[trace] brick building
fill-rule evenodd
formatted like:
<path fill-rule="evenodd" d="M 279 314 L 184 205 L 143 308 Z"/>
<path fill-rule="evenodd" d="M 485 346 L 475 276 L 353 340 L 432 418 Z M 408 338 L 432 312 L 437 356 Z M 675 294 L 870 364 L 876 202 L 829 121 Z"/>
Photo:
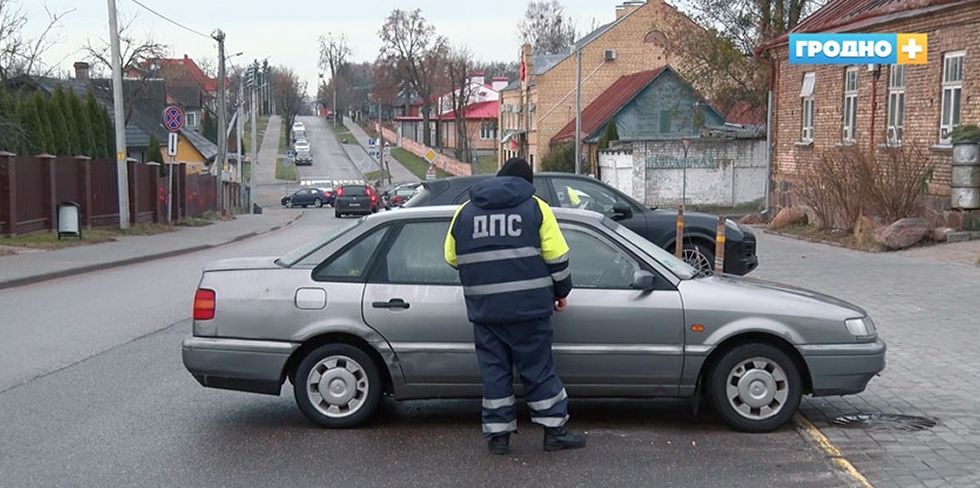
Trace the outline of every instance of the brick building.
<path fill-rule="evenodd" d="M 927 190 L 932 206 L 947 207 L 949 203 L 952 148 L 948 133 L 959 124 L 980 123 L 980 0 L 833 0 L 801 23 L 792 32 L 799 33 L 840 32 L 928 33 L 928 64 L 892 66 L 790 65 L 786 35 L 763 48 L 773 61 L 772 84 L 774 92 L 773 173 L 777 202 L 783 206 L 795 203 L 792 187 L 800 168 L 813 162 L 823 151 L 840 146 L 855 144 L 863 148 L 885 151 L 891 146 L 913 145 L 924 150 L 934 164 L 934 172 Z"/>
<path fill-rule="evenodd" d="M 530 46 L 524 46 L 521 53 L 521 63 L 526 74 L 525 83 L 508 86 L 502 94 L 500 122 L 501 132 L 499 157 L 501 161 L 519 153 L 521 144 L 527 144 L 528 160 L 539 169 L 541 159 L 549 152 L 551 139 L 575 117 L 577 60 L 576 52 L 582 50 L 582 107 L 586 107 L 623 76 L 659 68 L 669 64 L 683 69 L 685 63 L 668 49 L 670 41 L 681 37 L 685 31 L 701 28 L 680 12 L 661 0 L 649 1 L 628 1 L 616 7 L 616 19 L 581 38 L 565 53 L 541 55 L 533 53 Z"/>

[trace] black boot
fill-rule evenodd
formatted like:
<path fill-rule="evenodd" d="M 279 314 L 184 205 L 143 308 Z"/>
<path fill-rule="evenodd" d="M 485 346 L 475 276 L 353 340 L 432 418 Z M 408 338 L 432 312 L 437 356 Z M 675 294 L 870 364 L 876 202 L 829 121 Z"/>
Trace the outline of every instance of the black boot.
<path fill-rule="evenodd" d="M 493 436 L 488 441 L 488 447 L 491 453 L 497 455 L 505 455 L 510 453 L 509 441 L 510 437 L 509 434 L 503 434 L 501 435 Z"/>
<path fill-rule="evenodd" d="M 586 443 L 586 438 L 579 434 L 569 431 L 564 427 L 544 427 L 544 436 L 543 447 L 545 451 L 554 451 L 568 449 L 575 449 L 584 447 Z"/>

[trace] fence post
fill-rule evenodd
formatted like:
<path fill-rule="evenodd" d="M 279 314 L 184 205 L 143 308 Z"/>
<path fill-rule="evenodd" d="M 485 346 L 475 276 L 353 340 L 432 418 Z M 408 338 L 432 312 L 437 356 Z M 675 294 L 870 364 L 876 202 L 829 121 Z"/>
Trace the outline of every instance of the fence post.
<path fill-rule="evenodd" d="M 81 190 L 83 202 L 81 202 L 83 207 L 82 212 L 86 228 L 91 230 L 92 226 L 92 199 L 91 158 L 84 156 L 76 156 L 74 159 L 82 165 L 83 172 L 81 186 Z"/>
<path fill-rule="evenodd" d="M 684 208 L 682 204 L 678 209 L 676 224 L 676 230 L 675 253 L 676 256 L 683 259 L 683 253 L 684 221 Z"/>
<path fill-rule="evenodd" d="M 54 166 L 55 162 L 55 156 L 48 154 L 41 154 L 36 157 L 41 163 L 43 179 L 46 191 L 41 204 L 46 206 L 44 208 L 48 217 L 48 229 L 53 232 L 57 232 L 57 226 L 56 221 L 57 215 L 57 201 L 56 174 Z"/>
<path fill-rule="evenodd" d="M 724 268 L 726 233 L 726 216 L 718 216 L 715 245 L 715 253 L 714 272 L 723 272 Z"/>
<path fill-rule="evenodd" d="M 17 210 L 16 161 L 14 154 L 0 151 L 0 159 L 5 163 L 6 169 L 6 175 L 5 182 L 8 196 L 6 220 L 7 222 L 7 234 L 12 237 L 16 236 L 17 224 Z"/>
<path fill-rule="evenodd" d="M 138 161 L 132 158 L 127 158 L 127 171 L 129 195 L 129 206 L 130 222 L 133 226 L 137 223 L 138 217 L 138 199 L 139 195 L 138 180 L 138 176 L 136 173 L 137 165 Z"/>

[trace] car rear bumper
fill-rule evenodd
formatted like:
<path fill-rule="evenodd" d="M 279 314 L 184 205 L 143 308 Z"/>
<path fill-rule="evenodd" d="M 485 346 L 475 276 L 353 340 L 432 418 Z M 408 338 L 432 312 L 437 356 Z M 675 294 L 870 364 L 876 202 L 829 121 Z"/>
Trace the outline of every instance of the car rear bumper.
<path fill-rule="evenodd" d="M 871 379 L 885 369 L 886 361 L 885 357 L 887 346 L 880 338 L 874 342 L 867 343 L 816 345 L 804 345 L 799 348 L 810 372 L 814 396 L 842 395 L 858 393 L 864 390 Z"/>
<path fill-rule="evenodd" d="M 339 212 L 349 214 L 369 214 L 373 213 L 373 206 L 363 206 L 353 207 L 348 204 L 335 204 L 335 207 Z"/>
<path fill-rule="evenodd" d="M 278 395 L 284 379 L 284 368 L 290 356 L 301 345 L 296 343 L 271 341 L 214 338 L 189 336 L 182 341 L 182 356 L 184 365 L 200 384 L 206 387 Z"/>

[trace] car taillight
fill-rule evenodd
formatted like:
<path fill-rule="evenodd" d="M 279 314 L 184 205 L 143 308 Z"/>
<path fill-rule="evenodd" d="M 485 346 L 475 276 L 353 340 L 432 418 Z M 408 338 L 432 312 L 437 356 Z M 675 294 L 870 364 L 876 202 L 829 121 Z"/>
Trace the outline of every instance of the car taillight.
<path fill-rule="evenodd" d="M 343 187 L 336 189 L 336 195 L 339 196 L 343 196 Z"/>
<path fill-rule="evenodd" d="M 193 311 L 193 319 L 202 321 L 206 320 L 210 320 L 214 318 L 215 314 L 216 295 L 214 290 L 206 289 L 198 289 L 195 295 Z"/>

